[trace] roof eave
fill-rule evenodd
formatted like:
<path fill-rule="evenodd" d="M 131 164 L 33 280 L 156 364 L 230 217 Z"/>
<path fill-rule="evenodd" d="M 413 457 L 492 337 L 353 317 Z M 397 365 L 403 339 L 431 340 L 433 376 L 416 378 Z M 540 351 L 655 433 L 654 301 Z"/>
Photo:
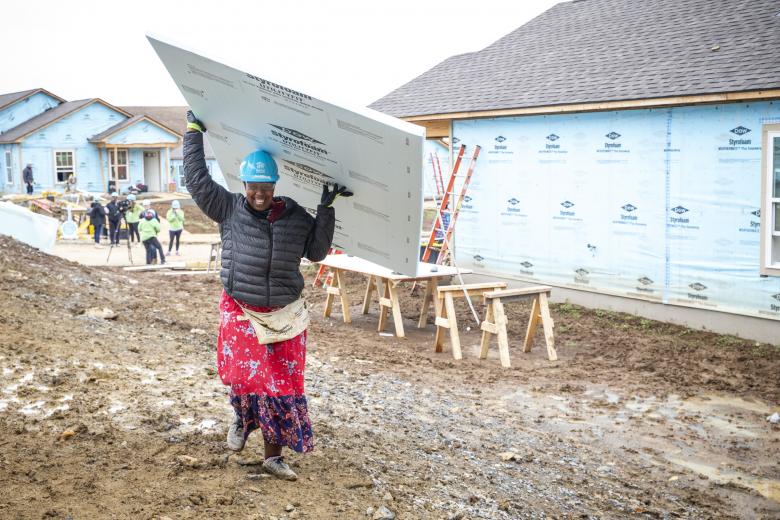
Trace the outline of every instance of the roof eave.
<path fill-rule="evenodd" d="M 678 96 L 600 101 L 496 109 L 474 110 L 469 111 L 395 116 L 410 122 L 421 121 L 468 119 L 500 117 L 519 115 L 529 115 L 600 111 L 663 107 L 700 104 L 707 104 L 780 99 L 780 88 L 748 91 L 738 91 Z"/>

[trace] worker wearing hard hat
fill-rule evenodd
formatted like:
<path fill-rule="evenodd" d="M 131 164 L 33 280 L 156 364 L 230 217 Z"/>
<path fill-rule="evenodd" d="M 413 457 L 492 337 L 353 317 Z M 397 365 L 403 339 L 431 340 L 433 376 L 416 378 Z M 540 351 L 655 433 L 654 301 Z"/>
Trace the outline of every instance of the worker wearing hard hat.
<path fill-rule="evenodd" d="M 125 215 L 125 217 L 128 227 L 128 232 L 131 243 L 136 240 L 141 243 L 139 231 L 139 223 L 141 218 L 141 214 L 143 210 L 142 206 L 136 203 L 136 195 L 132 194 L 127 195 L 128 209 Z"/>
<path fill-rule="evenodd" d="M 154 219 L 156 219 L 159 223 L 159 218 L 156 211 L 151 206 L 151 202 L 147 199 L 148 200 L 143 200 L 142 203 L 144 213 L 150 213 L 152 214 Z"/>
<path fill-rule="evenodd" d="M 227 445 L 232 450 L 241 451 L 250 432 L 260 428 L 264 439 L 265 457 L 263 468 L 276 477 L 289 480 L 298 478 L 281 456 L 283 446 L 302 453 L 313 450 L 313 438 L 304 389 L 304 371 L 307 335 L 308 312 L 301 296 L 304 283 L 299 267 L 302 256 L 316 262 L 327 255 L 334 234 L 335 211 L 332 205 L 338 196 L 352 196 L 345 188 L 323 186 L 322 199 L 314 218 L 291 198 L 274 195 L 279 176 L 276 162 L 267 152 L 260 150 L 250 153 L 240 165 L 240 178 L 244 181 L 245 194 L 231 193 L 210 177 L 204 157 L 202 133 L 206 128 L 190 111 L 187 115 L 188 123 L 183 145 L 186 186 L 196 203 L 204 213 L 219 224 L 222 241 L 222 259 L 221 280 L 224 288 L 220 303 L 221 322 L 217 350 L 217 368 L 222 382 L 231 387 L 231 403 L 236 414 L 228 430 Z"/>
<path fill-rule="evenodd" d="M 119 245 L 119 231 L 122 217 L 118 202 L 118 192 L 111 192 L 111 201 L 105 206 L 108 211 L 109 234 L 110 244 L 113 245 Z"/>
<path fill-rule="evenodd" d="M 175 241 L 175 255 L 179 255 L 180 238 L 183 230 L 185 217 L 179 201 L 175 200 L 171 202 L 171 207 L 165 216 L 169 226 L 169 238 L 168 253 L 170 256 Z"/>

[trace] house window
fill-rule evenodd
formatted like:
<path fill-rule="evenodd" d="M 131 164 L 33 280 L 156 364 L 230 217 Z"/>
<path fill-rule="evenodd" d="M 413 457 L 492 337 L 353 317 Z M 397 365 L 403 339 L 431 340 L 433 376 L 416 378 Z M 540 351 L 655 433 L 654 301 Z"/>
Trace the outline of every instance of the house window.
<path fill-rule="evenodd" d="M 6 183 L 9 184 L 13 184 L 14 180 L 12 162 L 12 152 L 9 150 L 5 150 L 5 161 Z"/>
<path fill-rule="evenodd" d="M 128 181 L 128 149 L 108 149 L 108 153 L 110 165 L 111 180 Z"/>
<path fill-rule="evenodd" d="M 70 175 L 75 174 L 74 165 L 75 164 L 74 157 L 74 150 L 57 150 L 54 152 L 55 158 L 55 173 L 56 177 L 55 182 L 59 183 L 63 183 L 67 181 Z"/>
<path fill-rule="evenodd" d="M 183 164 L 177 166 L 178 180 L 178 186 L 186 189 L 186 183 L 185 172 Z M 207 170 L 211 176 L 212 171 L 212 167 L 211 163 L 207 163 Z"/>
<path fill-rule="evenodd" d="M 766 275 L 780 276 L 780 124 L 764 125 L 763 137 L 762 186 L 761 229 L 761 274 Z"/>

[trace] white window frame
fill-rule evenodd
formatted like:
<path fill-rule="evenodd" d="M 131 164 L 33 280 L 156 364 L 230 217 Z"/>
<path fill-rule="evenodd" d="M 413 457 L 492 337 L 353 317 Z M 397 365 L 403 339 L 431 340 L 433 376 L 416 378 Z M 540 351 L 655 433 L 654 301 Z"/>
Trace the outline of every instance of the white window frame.
<path fill-rule="evenodd" d="M 772 170 L 780 168 L 780 164 L 774 164 L 774 151 L 773 140 L 780 137 L 780 124 L 768 124 L 763 126 L 762 135 L 762 149 L 761 176 L 762 180 L 761 191 L 761 236 L 760 247 L 761 253 L 760 274 L 766 276 L 780 276 L 780 229 L 775 229 L 775 222 L 778 217 L 775 213 L 775 204 L 780 204 L 780 196 L 773 197 L 774 174 Z M 772 264 L 772 258 L 779 259 Z"/>
<path fill-rule="evenodd" d="M 59 180 L 58 175 L 60 168 L 57 164 L 57 153 L 70 153 L 72 158 L 72 167 L 70 168 L 71 174 L 75 176 L 77 174 L 76 169 L 76 149 L 54 149 L 53 152 L 53 164 L 54 184 L 66 184 L 67 180 L 67 175 L 65 180 Z"/>
<path fill-rule="evenodd" d="M 4 154 L 5 158 L 6 178 L 6 185 L 14 185 L 13 163 L 12 156 L 14 152 L 10 149 L 6 149 Z"/>
<path fill-rule="evenodd" d="M 125 162 L 123 163 L 114 164 L 114 148 L 107 148 L 109 160 L 109 170 L 110 180 L 115 180 L 118 182 L 129 182 L 129 158 L 130 156 L 128 148 L 116 148 L 117 156 L 117 162 L 119 159 L 119 154 L 123 152 L 125 153 Z M 115 175 L 114 168 L 124 166 L 124 176 Z"/>

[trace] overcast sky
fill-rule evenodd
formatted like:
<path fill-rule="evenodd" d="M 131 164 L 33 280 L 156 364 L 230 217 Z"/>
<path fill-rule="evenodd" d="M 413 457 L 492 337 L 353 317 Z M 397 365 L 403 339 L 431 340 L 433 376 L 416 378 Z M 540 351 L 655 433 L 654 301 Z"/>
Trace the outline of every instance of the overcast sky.
<path fill-rule="evenodd" d="M 69 100 L 100 97 L 115 105 L 182 105 L 186 103 L 144 36 L 149 32 L 251 73 L 332 101 L 365 106 L 452 55 L 479 50 L 551 7 L 558 0 L 468 0 L 392 0 L 385 2 L 342 0 L 280 1 L 188 0 L 184 1 L 142 0 L 121 3 L 80 0 L 60 1 L 27 0 L 4 2 L 0 9 L 4 22 L 0 36 L 3 52 L 0 94 L 41 87 Z"/>

